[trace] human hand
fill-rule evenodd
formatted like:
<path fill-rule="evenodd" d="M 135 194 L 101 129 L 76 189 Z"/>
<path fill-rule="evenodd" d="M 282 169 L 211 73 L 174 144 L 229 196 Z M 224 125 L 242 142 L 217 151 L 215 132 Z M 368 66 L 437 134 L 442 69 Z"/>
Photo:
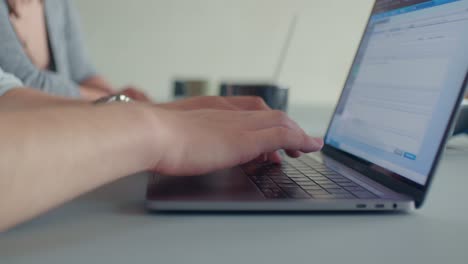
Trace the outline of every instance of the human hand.
<path fill-rule="evenodd" d="M 226 97 L 218 96 L 200 96 L 169 103 L 159 104 L 158 107 L 171 110 L 178 110 L 187 111 L 201 109 L 231 110 L 235 111 L 240 110 L 248 111 L 267 110 L 272 110 L 261 97 L 255 96 L 230 96 Z M 275 162 L 281 162 L 281 155 L 276 151 L 271 153 L 263 154 L 259 157 L 259 160 L 269 160 Z M 294 158 L 301 156 L 300 152 L 292 150 L 286 150 L 287 155 Z"/>
<path fill-rule="evenodd" d="M 133 86 L 125 86 L 119 94 L 123 94 L 129 97 L 134 100 L 142 102 L 151 102 L 151 99 L 143 92 L 137 88 Z"/>
<path fill-rule="evenodd" d="M 246 163 L 255 159 L 265 153 L 273 153 L 281 149 L 307 153 L 320 150 L 323 144 L 323 140 L 313 138 L 305 134 L 303 130 L 283 112 L 275 111 L 233 111 L 211 110 L 177 111 L 169 111 L 162 109 L 158 109 L 157 116 L 159 120 L 155 131 L 159 131 L 159 138 L 158 150 L 160 154 L 154 168 L 155 172 L 166 175 L 197 175 Z"/>
<path fill-rule="evenodd" d="M 272 110 L 261 97 L 253 96 L 232 96 L 228 97 L 214 96 L 201 96 L 158 105 L 158 107 L 171 110 L 180 110 L 187 111 L 201 109 L 231 110 L 235 111 L 240 110 L 248 111 L 263 110 Z M 259 157 L 259 160 L 267 160 L 278 163 L 281 162 L 281 155 L 277 152 L 271 152 L 273 153 L 263 154 Z M 297 151 L 290 150 L 286 150 L 286 154 L 292 157 L 298 157 L 302 154 Z"/>

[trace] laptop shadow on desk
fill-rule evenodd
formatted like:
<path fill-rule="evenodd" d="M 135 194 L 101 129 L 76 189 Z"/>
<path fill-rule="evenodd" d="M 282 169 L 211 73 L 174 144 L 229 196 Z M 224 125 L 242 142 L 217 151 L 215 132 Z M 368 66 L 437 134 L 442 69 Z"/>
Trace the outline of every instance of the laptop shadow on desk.
<path fill-rule="evenodd" d="M 302 211 L 290 211 L 286 212 L 272 211 L 206 211 L 197 212 L 193 211 L 144 211 L 145 214 L 167 216 L 202 216 L 204 217 L 209 216 L 218 217 L 231 216 L 238 217 L 243 216 L 247 217 L 252 216 L 278 217 L 293 216 L 299 216 L 320 217 L 324 216 L 328 217 L 357 216 L 383 216 L 381 215 L 397 216 L 412 215 L 409 213 L 400 211 L 396 212 L 388 211 L 308 211 L 310 212 Z"/>

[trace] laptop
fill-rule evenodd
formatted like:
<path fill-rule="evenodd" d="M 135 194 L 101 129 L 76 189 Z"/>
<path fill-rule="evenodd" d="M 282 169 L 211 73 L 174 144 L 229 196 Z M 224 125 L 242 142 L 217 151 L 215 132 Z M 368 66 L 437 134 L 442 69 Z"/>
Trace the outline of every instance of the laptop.
<path fill-rule="evenodd" d="M 468 80 L 468 0 L 377 0 L 374 6 L 342 92 L 324 138 L 325 144 L 322 151 L 295 159 L 285 157 L 282 164 L 254 163 L 194 177 L 169 177 L 158 175 L 150 177 L 147 190 L 146 206 L 149 210 L 164 211 L 406 211 L 421 207 L 427 194 L 447 139 L 451 135 Z"/>

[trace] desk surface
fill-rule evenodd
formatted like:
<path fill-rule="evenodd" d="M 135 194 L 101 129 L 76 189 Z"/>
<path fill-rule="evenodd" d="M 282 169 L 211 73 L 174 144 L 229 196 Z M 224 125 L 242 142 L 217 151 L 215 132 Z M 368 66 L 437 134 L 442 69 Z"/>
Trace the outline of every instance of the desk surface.
<path fill-rule="evenodd" d="M 0 236 L 0 263 L 7 263 L 151 263 L 290 263 L 298 261 L 306 263 L 404 263 L 466 263 L 468 256 L 468 206 L 466 194 L 468 183 L 468 138 L 459 138 L 451 143 L 440 167 L 427 202 L 423 209 L 409 214 L 352 214 L 248 215 L 209 215 L 204 214 L 154 215 L 146 214 L 143 208 L 146 174 L 130 177 L 101 188 Z M 313 109 L 293 108 L 291 114 L 312 133 L 321 134 L 325 129 L 331 109 L 318 107 Z"/>

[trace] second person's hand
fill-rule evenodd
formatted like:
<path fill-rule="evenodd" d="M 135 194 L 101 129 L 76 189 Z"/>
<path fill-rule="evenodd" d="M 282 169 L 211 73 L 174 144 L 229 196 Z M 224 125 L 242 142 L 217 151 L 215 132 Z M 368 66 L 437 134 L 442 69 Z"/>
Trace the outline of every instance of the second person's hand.
<path fill-rule="evenodd" d="M 133 86 L 127 86 L 123 88 L 120 93 L 125 95 L 131 98 L 132 99 L 137 101 L 151 103 L 152 101 L 144 92 L 137 88 Z"/>

